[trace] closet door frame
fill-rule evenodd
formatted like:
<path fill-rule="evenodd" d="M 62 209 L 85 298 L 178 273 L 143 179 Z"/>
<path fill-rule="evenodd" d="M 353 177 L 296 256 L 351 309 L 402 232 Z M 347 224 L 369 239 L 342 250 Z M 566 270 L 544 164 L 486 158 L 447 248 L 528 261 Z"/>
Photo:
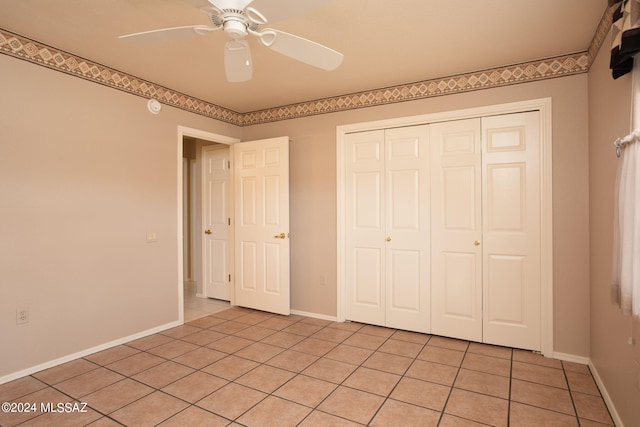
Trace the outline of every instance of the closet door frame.
<path fill-rule="evenodd" d="M 346 228 L 345 211 L 346 207 L 345 176 L 345 135 L 349 133 L 397 127 L 426 124 L 440 122 L 530 111 L 540 111 L 540 148 L 541 232 L 541 352 L 544 356 L 552 357 L 554 352 L 553 343 L 553 242 L 552 205 L 552 104 L 551 97 L 531 100 L 451 111 L 344 125 L 336 127 L 337 206 L 337 321 L 346 321 L 345 294 L 346 290 L 345 261 L 346 248 L 345 243 Z"/>

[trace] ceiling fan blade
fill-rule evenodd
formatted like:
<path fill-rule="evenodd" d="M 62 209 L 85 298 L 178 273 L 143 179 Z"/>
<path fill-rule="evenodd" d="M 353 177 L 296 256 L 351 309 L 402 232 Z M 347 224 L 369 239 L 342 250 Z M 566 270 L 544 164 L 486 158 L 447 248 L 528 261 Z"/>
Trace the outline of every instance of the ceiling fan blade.
<path fill-rule="evenodd" d="M 274 29 L 265 29 L 262 33 L 260 40 L 264 45 L 279 53 L 309 65 L 329 71 L 336 69 L 342 62 L 344 57 L 343 54 L 325 46 L 307 39 Z"/>
<path fill-rule="evenodd" d="M 304 15 L 312 10 L 325 4 L 328 0 L 253 0 L 252 7 L 255 9 L 260 11 L 268 20 L 271 23 L 284 20 L 296 16 Z"/>
<path fill-rule="evenodd" d="M 252 77 L 252 61 L 250 49 L 247 41 L 242 39 L 237 40 L 231 40 L 226 43 L 224 53 L 224 61 L 226 74 L 228 82 L 241 82 L 250 80 Z"/>
<path fill-rule="evenodd" d="M 158 42 L 181 39 L 197 35 L 204 35 L 209 33 L 209 32 L 217 30 L 218 28 L 201 25 L 196 25 L 194 26 L 188 26 L 168 28 L 154 30 L 118 36 L 118 39 L 133 43 L 141 43 Z"/>

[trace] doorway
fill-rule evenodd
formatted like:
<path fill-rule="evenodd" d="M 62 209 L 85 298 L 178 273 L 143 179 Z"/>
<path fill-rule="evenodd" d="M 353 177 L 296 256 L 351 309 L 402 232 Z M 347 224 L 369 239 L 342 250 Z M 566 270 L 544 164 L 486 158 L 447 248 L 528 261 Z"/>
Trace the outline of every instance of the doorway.
<path fill-rule="evenodd" d="M 202 177 L 201 169 L 202 165 L 201 153 L 203 147 L 218 147 L 225 151 L 229 152 L 229 145 L 240 141 L 232 138 L 182 126 L 178 126 L 178 152 L 179 180 L 178 187 L 179 191 L 178 228 L 180 232 L 178 246 L 181 253 L 178 258 L 179 268 L 179 321 L 188 322 L 196 319 L 225 309 L 230 306 L 230 302 L 208 298 L 204 285 L 202 257 L 205 233 L 202 226 L 203 194 L 201 183 Z"/>

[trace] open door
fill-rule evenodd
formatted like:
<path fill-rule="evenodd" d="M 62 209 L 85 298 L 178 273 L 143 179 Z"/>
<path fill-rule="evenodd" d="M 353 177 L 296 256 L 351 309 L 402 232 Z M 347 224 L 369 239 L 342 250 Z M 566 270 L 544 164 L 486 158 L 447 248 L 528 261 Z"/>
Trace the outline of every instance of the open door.
<path fill-rule="evenodd" d="M 203 205 L 203 283 L 206 297 L 229 301 L 231 296 L 230 270 L 231 258 L 229 253 L 230 241 L 229 192 L 229 151 L 227 145 L 214 145 L 202 147 Z"/>
<path fill-rule="evenodd" d="M 289 137 L 281 137 L 233 144 L 235 211 L 235 305 L 286 315 L 290 314 L 290 272 L 289 267 L 290 253 L 289 230 Z"/>

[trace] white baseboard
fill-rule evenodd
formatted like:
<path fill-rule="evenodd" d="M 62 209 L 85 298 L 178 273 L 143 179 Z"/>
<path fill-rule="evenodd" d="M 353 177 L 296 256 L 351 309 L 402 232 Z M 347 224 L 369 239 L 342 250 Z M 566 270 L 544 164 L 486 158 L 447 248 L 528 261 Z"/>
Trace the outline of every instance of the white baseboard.
<path fill-rule="evenodd" d="M 68 355 L 31 367 L 19 371 L 0 377 L 0 384 L 15 380 L 49 368 L 57 366 L 85 356 L 141 338 L 181 325 L 183 323 L 175 321 L 153 328 L 125 337 L 115 340 Z"/>
<path fill-rule="evenodd" d="M 554 352 L 552 357 L 559 360 L 576 363 L 585 365 L 589 365 L 590 364 L 590 360 L 588 357 L 580 356 L 569 354 L 564 353 Z"/>
<path fill-rule="evenodd" d="M 597 370 L 593 364 L 590 358 L 563 353 L 554 352 L 553 358 L 565 361 L 588 365 L 589 368 L 608 409 L 616 427 L 624 427 L 621 419 L 610 396 L 609 395 L 605 386 Z"/>
<path fill-rule="evenodd" d="M 331 321 L 337 322 L 337 317 L 333 316 L 329 316 L 315 313 L 311 313 L 297 310 L 290 310 L 291 314 L 303 316 L 313 318 Z"/>
<path fill-rule="evenodd" d="M 611 416 L 616 427 L 625 427 L 619 415 L 616 410 L 615 406 L 594 364 L 590 360 L 588 364 L 595 381 L 600 391 Z"/>

